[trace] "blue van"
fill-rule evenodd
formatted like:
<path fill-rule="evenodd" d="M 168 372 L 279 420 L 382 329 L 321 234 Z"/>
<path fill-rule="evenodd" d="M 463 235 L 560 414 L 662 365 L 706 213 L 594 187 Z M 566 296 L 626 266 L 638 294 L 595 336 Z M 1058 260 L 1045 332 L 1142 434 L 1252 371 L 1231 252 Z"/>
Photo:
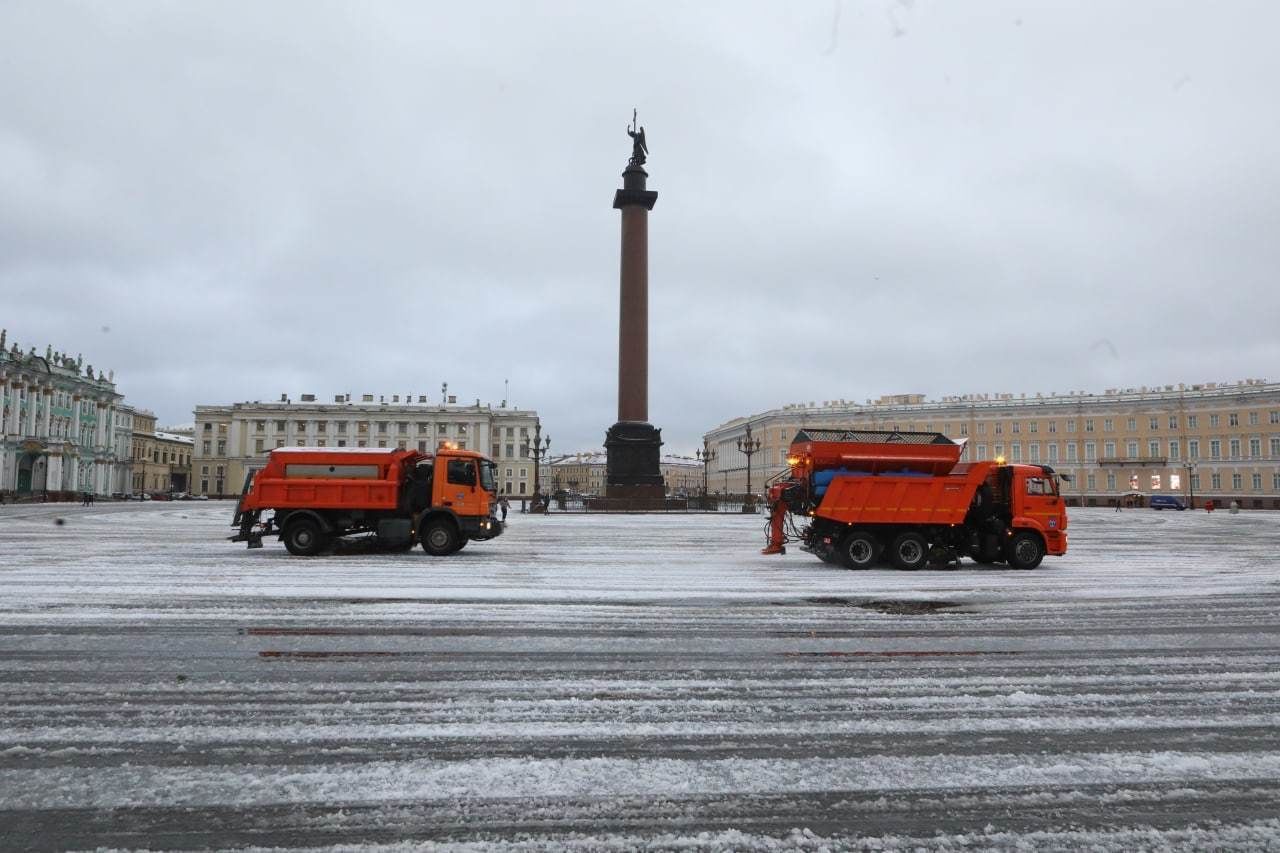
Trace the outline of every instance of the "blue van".
<path fill-rule="evenodd" d="M 1152 495 L 1149 499 L 1149 504 L 1151 508 L 1156 510 L 1173 509 L 1181 511 L 1186 509 L 1185 504 L 1177 497 L 1170 495 Z"/>

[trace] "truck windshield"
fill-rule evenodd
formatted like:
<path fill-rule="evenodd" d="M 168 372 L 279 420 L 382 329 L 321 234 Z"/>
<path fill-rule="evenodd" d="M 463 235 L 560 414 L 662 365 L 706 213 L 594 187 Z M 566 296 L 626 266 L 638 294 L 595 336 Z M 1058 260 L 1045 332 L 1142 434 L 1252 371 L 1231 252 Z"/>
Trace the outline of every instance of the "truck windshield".
<path fill-rule="evenodd" d="M 496 492 L 496 464 L 488 460 L 481 462 L 480 471 L 481 486 L 488 492 Z"/>

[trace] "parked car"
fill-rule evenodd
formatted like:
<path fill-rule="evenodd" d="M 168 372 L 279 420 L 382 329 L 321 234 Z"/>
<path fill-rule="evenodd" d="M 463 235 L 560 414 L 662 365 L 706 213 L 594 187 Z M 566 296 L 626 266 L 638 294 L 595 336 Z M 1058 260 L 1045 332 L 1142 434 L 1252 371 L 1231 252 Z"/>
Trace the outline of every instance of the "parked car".
<path fill-rule="evenodd" d="M 1172 509 L 1182 511 L 1187 508 L 1181 499 L 1175 496 L 1169 495 L 1152 495 L 1149 499 L 1149 504 L 1151 508 L 1155 510 Z"/>

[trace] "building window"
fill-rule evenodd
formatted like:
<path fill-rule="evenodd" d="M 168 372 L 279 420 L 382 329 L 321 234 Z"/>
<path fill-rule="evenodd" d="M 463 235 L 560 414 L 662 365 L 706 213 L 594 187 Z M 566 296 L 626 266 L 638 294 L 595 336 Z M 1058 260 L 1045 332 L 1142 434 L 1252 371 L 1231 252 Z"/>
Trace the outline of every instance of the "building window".
<path fill-rule="evenodd" d="M 226 456 L 226 441 L 221 439 L 217 443 L 217 455 L 222 456 Z"/>
<path fill-rule="evenodd" d="M 1218 414 L 1210 414 L 1210 427 L 1218 427 L 1220 424 L 1220 418 Z"/>
<path fill-rule="evenodd" d="M 1241 455 L 1241 441 L 1237 438 L 1233 438 L 1229 440 L 1229 450 L 1231 459 L 1239 459 Z"/>
<path fill-rule="evenodd" d="M 976 458 L 980 460 L 984 460 L 988 458 L 987 453 L 987 444 L 977 444 Z"/>
<path fill-rule="evenodd" d="M 1131 440 L 1126 443 L 1126 457 L 1130 459 L 1134 459 L 1138 457 L 1138 445 L 1137 441 Z"/>
<path fill-rule="evenodd" d="M 399 435 L 408 435 L 408 430 L 409 424 L 406 422 L 399 422 L 397 425 L 397 431 Z"/>
<path fill-rule="evenodd" d="M 327 421 L 318 421 L 316 424 L 316 431 L 321 434 L 326 433 L 327 429 Z"/>
<path fill-rule="evenodd" d="M 379 439 L 377 446 L 380 448 L 387 448 L 387 440 L 383 439 Z"/>
<path fill-rule="evenodd" d="M 1269 412 L 1269 422 L 1272 424 L 1280 424 L 1280 410 L 1273 410 Z"/>
<path fill-rule="evenodd" d="M 1169 452 L 1168 458 L 1172 461 L 1178 460 L 1180 456 L 1180 444 L 1178 440 L 1174 440 L 1170 439 L 1168 446 Z"/>
<path fill-rule="evenodd" d="M 1136 431 L 1136 418 L 1132 417 L 1128 417 L 1126 425 L 1126 429 L 1129 431 Z"/>
<path fill-rule="evenodd" d="M 1201 488 L 1201 484 L 1200 475 L 1197 473 L 1192 473 L 1189 478 L 1189 483 L 1190 487 L 1193 491 Z"/>
<path fill-rule="evenodd" d="M 1055 434 L 1057 431 L 1057 422 L 1052 420 L 1048 422 L 1048 432 L 1051 434 Z"/>
<path fill-rule="evenodd" d="M 1262 491 L 1262 477 L 1261 473 L 1254 473 L 1251 475 L 1252 487 L 1253 491 Z"/>
<path fill-rule="evenodd" d="M 212 423 L 203 423 L 203 432 L 212 432 Z"/>
<path fill-rule="evenodd" d="M 987 425 L 984 421 L 977 424 L 977 433 L 980 435 L 985 435 L 987 432 Z"/>
<path fill-rule="evenodd" d="M 1029 432 L 1034 434 L 1038 432 L 1038 421 L 1033 421 L 1029 423 Z"/>
<path fill-rule="evenodd" d="M 1229 426 L 1239 426 L 1239 418 L 1238 413 L 1229 413 L 1228 420 Z"/>
<path fill-rule="evenodd" d="M 1211 488 L 1215 490 L 1221 489 L 1221 475 L 1218 473 L 1211 473 Z"/>
<path fill-rule="evenodd" d="M 1232 473 L 1232 489 L 1235 491 L 1240 491 L 1243 486 L 1243 479 L 1241 473 Z"/>
<path fill-rule="evenodd" d="M 348 425 L 346 421 L 339 421 L 337 424 L 337 433 L 343 435 L 347 433 L 347 429 Z"/>
<path fill-rule="evenodd" d="M 338 439 L 336 447 L 347 447 L 347 442 L 343 439 Z"/>
<path fill-rule="evenodd" d="M 1073 463 L 1077 461 L 1077 443 L 1073 441 L 1066 443 L 1066 462 Z"/>
<path fill-rule="evenodd" d="M 1193 429 L 1198 428 L 1198 415 L 1187 415 L 1187 424 L 1188 428 Z"/>
<path fill-rule="evenodd" d="M 1156 416 L 1151 416 L 1149 419 L 1149 428 L 1151 431 L 1155 431 L 1159 429 L 1159 418 Z"/>
<path fill-rule="evenodd" d="M 211 442 L 207 440 L 202 442 L 202 454 L 207 456 L 211 454 Z"/>
<path fill-rule="evenodd" d="M 1035 442 L 1029 444 L 1028 448 L 1029 454 L 1029 461 L 1032 463 L 1038 463 L 1040 460 L 1040 444 Z"/>
<path fill-rule="evenodd" d="M 526 482 L 522 481 L 519 484 L 519 495 L 525 495 L 526 493 L 527 486 Z"/>
<path fill-rule="evenodd" d="M 295 427 L 296 431 L 303 432 L 307 431 L 307 422 L 300 420 L 295 422 Z"/>
<path fill-rule="evenodd" d="M 209 481 L 206 479 L 202 479 L 200 489 L 201 493 L 208 493 L 209 489 L 208 485 Z"/>
<path fill-rule="evenodd" d="M 1114 421 L 1110 418 L 1106 418 L 1104 421 L 1103 432 L 1114 432 Z"/>
<path fill-rule="evenodd" d="M 1096 442 L 1091 441 L 1087 441 L 1084 446 L 1085 448 L 1085 462 L 1092 462 L 1096 461 Z"/>
<path fill-rule="evenodd" d="M 1094 432 L 1094 423 L 1093 419 L 1085 419 L 1085 432 Z M 1068 432 L 1073 431 L 1074 421 L 1068 422 Z"/>
<path fill-rule="evenodd" d="M 1210 440 L 1210 458 L 1216 460 L 1221 458 L 1221 441 L 1217 439 Z"/>
<path fill-rule="evenodd" d="M 1249 438 L 1249 457 L 1255 459 L 1261 456 L 1261 438 Z"/>
<path fill-rule="evenodd" d="M 255 452 L 261 454 L 264 450 L 264 440 L 259 438 L 260 439 L 255 439 Z"/>
<path fill-rule="evenodd" d="M 1280 458 L 1280 437 L 1270 437 L 1270 455 L 1272 459 Z"/>
<path fill-rule="evenodd" d="M 321 447 L 325 447 L 326 445 L 326 440 L 324 439 L 318 439 L 316 443 L 316 446 Z"/>
<path fill-rule="evenodd" d="M 448 424 L 440 423 L 437 428 L 437 435 L 444 436 L 448 434 Z"/>
<path fill-rule="evenodd" d="M 1016 434 L 1020 434 L 1020 422 L 1014 421 L 1011 426 L 1012 426 L 1012 433 Z"/>
<path fill-rule="evenodd" d="M 1047 445 L 1047 461 L 1051 464 L 1058 462 L 1058 445 L 1055 443 L 1051 443 Z"/>
<path fill-rule="evenodd" d="M 366 421 L 357 422 L 357 433 L 360 435 L 364 435 L 368 434 L 369 430 L 369 423 Z M 364 446 L 362 443 L 360 446 Z"/>
<path fill-rule="evenodd" d="M 1107 483 L 1107 491 L 1115 491 L 1117 487 L 1116 474 L 1113 472 L 1108 472 L 1106 477 Z"/>
<path fill-rule="evenodd" d="M 1199 459 L 1199 440 L 1195 439 L 1188 440 L 1188 459 L 1193 460 Z"/>
<path fill-rule="evenodd" d="M 1148 443 L 1148 456 L 1152 458 L 1156 458 L 1160 456 L 1159 447 L 1159 440 L 1150 440 Z"/>
<path fill-rule="evenodd" d="M 1014 462 L 1021 462 L 1021 442 L 1013 442 L 1010 449 L 1011 461 Z"/>
<path fill-rule="evenodd" d="M 1176 415 L 1171 415 L 1168 419 L 1168 423 L 1169 429 L 1178 429 L 1178 419 Z"/>
<path fill-rule="evenodd" d="M 1152 491 L 1159 491 L 1162 487 L 1162 478 L 1160 474 L 1152 474 L 1150 480 Z"/>
<path fill-rule="evenodd" d="M 285 442 L 284 439 L 276 439 L 275 444 L 276 448 L 280 448 L 285 446 Z"/>
<path fill-rule="evenodd" d="M 377 430 L 378 434 L 386 434 L 388 430 L 388 424 L 385 422 L 377 422 Z"/>
<path fill-rule="evenodd" d="M 265 432 L 266 428 L 266 420 L 256 420 L 255 423 L 255 431 L 260 433 Z"/>
<path fill-rule="evenodd" d="M 1275 472 L 1277 473 L 1273 473 L 1273 478 L 1272 491 L 1280 491 L 1280 472 Z"/>
<path fill-rule="evenodd" d="M 1248 421 L 1249 425 L 1254 426 L 1259 425 L 1259 414 L 1255 411 L 1251 411 L 1248 415 Z"/>
<path fill-rule="evenodd" d="M 1096 490 L 1096 475 L 1092 473 L 1087 475 L 1087 488 L 1090 492 Z"/>

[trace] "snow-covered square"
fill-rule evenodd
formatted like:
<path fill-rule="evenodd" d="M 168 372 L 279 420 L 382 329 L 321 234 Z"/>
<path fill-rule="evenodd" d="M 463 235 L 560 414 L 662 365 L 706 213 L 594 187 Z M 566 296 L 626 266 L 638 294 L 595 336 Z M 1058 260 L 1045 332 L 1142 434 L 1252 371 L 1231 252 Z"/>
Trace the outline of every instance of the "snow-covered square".
<path fill-rule="evenodd" d="M 253 552 L 228 542 L 231 505 L 208 503 L 3 506 L 0 510 L 0 815 L 9 848 L 81 847 L 587 849 L 1263 849 L 1280 845 L 1279 514 L 1074 510 L 1069 553 L 1029 572 L 974 565 L 922 572 L 845 571 L 798 551 L 766 558 L 761 515 L 513 515 L 506 535 L 442 559 L 414 552 L 291 558 L 276 541 Z"/>

